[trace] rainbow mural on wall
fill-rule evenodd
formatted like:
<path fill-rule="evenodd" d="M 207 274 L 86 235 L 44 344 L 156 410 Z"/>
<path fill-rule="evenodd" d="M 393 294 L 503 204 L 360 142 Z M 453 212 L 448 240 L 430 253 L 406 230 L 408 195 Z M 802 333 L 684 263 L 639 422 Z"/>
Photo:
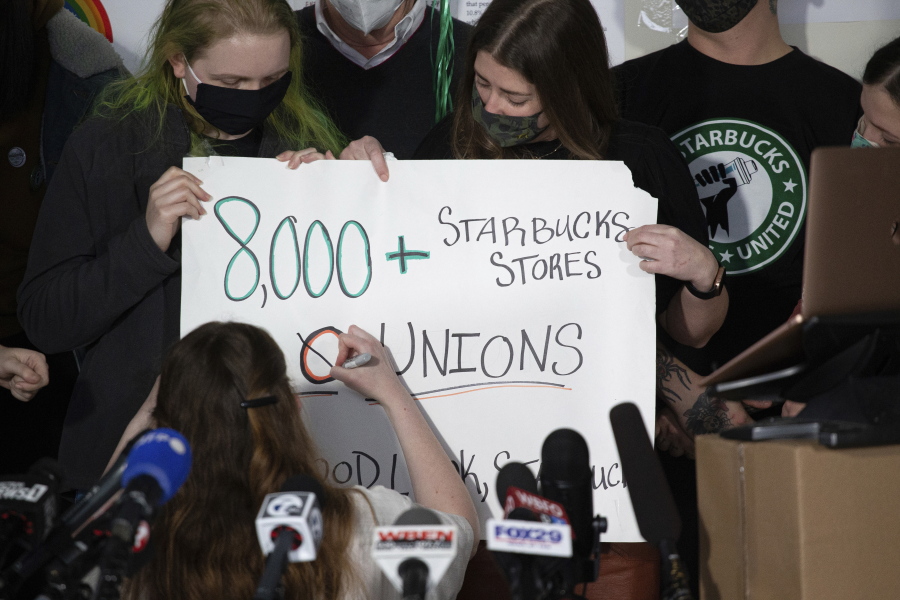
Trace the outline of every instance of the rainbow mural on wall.
<path fill-rule="evenodd" d="M 77 16 L 78 18 L 103 35 L 112 43 L 113 41 L 113 35 L 111 25 L 107 14 L 100 0 L 65 0 L 65 8 Z"/>

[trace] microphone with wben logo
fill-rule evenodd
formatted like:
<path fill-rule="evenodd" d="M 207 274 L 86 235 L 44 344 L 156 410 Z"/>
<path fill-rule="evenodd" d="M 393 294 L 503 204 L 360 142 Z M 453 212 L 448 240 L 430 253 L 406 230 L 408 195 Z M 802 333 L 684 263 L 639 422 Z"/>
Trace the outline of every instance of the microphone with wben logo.
<path fill-rule="evenodd" d="M 688 581 L 676 548 L 676 542 L 680 534 L 681 523 L 672 494 L 652 445 L 638 407 L 632 403 L 623 403 L 611 408 L 610 418 L 625 478 L 641 535 L 650 543 L 658 546 L 661 557 L 661 574 L 662 600 L 690 600 L 692 596 L 689 590 Z"/>
<path fill-rule="evenodd" d="M 540 490 L 543 497 L 561 504 L 565 508 L 572 531 L 573 556 L 564 575 L 562 584 L 567 593 L 573 593 L 575 584 L 595 581 L 599 574 L 600 546 L 600 535 L 607 530 L 606 519 L 593 514 L 593 497 L 592 474 L 587 443 L 579 433 L 570 429 L 559 429 L 550 433 L 544 442 L 541 451 Z"/>
<path fill-rule="evenodd" d="M 458 553 L 457 531 L 455 526 L 442 524 L 436 513 L 423 507 L 417 507 L 408 510 L 399 516 L 393 525 L 375 527 L 372 556 L 385 575 L 401 593 L 404 600 L 423 600 L 427 592 L 439 583 Z"/>
<path fill-rule="evenodd" d="M 159 428 L 144 434 L 136 443 L 129 455 L 128 464 L 122 475 L 123 494 L 111 511 L 110 537 L 107 541 L 101 561 L 100 584 L 94 596 L 95 600 L 118 599 L 129 555 L 134 544 L 136 531 L 142 521 L 150 521 L 158 508 L 175 494 L 187 478 L 191 464 L 191 451 L 187 441 L 179 432 L 166 428 Z"/>
<path fill-rule="evenodd" d="M 296 475 L 286 479 L 281 492 L 266 495 L 256 520 L 257 535 L 262 550 L 267 556 L 266 566 L 254 596 L 254 600 L 267 600 L 275 598 L 287 562 L 299 562 L 314 561 L 323 536 L 324 528 L 321 509 L 324 501 L 324 490 L 317 480 L 307 475 Z"/>
<path fill-rule="evenodd" d="M 57 516 L 58 506 L 58 494 L 62 479 L 62 473 L 56 461 L 50 458 L 43 458 L 34 463 L 26 475 L 0 478 L 0 565 L 5 564 L 11 550 L 16 549 L 9 560 L 15 560 L 18 553 L 31 549 L 39 543 L 51 529 Z"/>

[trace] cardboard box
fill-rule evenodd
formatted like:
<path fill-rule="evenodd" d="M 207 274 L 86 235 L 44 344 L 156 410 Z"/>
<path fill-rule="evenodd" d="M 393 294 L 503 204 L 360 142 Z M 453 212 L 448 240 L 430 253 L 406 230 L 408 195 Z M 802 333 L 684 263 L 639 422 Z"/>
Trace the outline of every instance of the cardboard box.
<path fill-rule="evenodd" d="M 900 446 L 833 450 L 809 440 L 779 440 L 759 442 L 740 442 L 709 435 L 697 437 L 697 476 L 700 531 L 701 600 L 753 600 L 900 599 Z"/>

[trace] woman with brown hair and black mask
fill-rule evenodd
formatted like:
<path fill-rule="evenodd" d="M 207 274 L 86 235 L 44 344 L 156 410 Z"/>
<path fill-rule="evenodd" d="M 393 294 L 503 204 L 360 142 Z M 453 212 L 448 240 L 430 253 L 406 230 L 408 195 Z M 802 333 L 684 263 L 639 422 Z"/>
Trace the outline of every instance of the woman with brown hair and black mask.
<path fill-rule="evenodd" d="M 657 309 L 659 325 L 678 342 L 698 347 L 703 346 L 723 322 L 728 306 L 728 293 L 722 293 L 722 270 L 707 246 L 708 238 L 694 183 L 682 156 L 662 130 L 619 119 L 603 29 L 589 0 L 494 0 L 478 21 L 470 40 L 454 113 L 436 126 L 416 151 L 416 159 L 547 159 L 620 160 L 631 170 L 635 185 L 659 199 L 658 223 L 635 228 L 626 234 L 627 248 L 645 260 L 640 263 L 642 270 L 657 275 Z"/>
<path fill-rule="evenodd" d="M 124 598 L 142 600 L 252 599 L 266 562 L 257 540 L 254 520 L 266 494 L 279 491 L 287 478 L 304 473 L 322 485 L 323 537 L 314 562 L 289 563 L 281 582 L 287 599 L 316 598 L 331 600 L 400 597 L 370 557 L 374 526 L 392 525 L 398 516 L 416 505 L 408 497 L 382 486 L 341 488 L 324 479 L 318 452 L 303 423 L 302 410 L 290 387 L 282 351 L 266 331 L 248 324 L 212 322 L 201 326 L 181 339 L 166 356 L 157 386 L 126 431 L 120 449 L 128 438 L 147 427 L 169 427 L 182 433 L 190 445 L 194 461 L 185 484 L 162 509 L 151 530 L 153 551 L 149 562 L 125 586 Z M 392 424 L 406 459 L 416 502 L 434 511 L 443 523 L 457 527 L 458 551 L 449 570 L 428 597 L 443 600 L 455 598 L 478 535 L 478 519 L 467 489 L 416 404 L 393 370 L 387 352 L 377 339 L 353 325 L 340 338 L 336 366 L 359 354 L 370 353 L 372 360 L 357 369 L 333 368 L 330 374 L 366 397 L 377 399 Z"/>

